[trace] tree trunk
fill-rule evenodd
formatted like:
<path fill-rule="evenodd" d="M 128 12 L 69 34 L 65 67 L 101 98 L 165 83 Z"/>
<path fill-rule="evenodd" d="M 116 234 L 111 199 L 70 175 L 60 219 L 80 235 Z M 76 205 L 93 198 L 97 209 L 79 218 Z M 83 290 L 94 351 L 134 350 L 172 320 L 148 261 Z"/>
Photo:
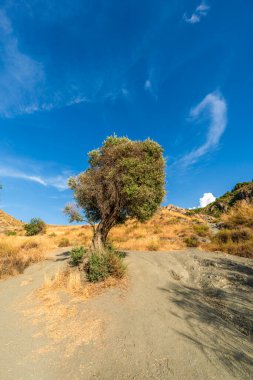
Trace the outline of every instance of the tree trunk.
<path fill-rule="evenodd" d="M 92 245 L 94 250 L 102 251 L 105 250 L 105 246 L 107 237 L 110 230 L 113 226 L 115 223 L 115 219 L 114 215 L 110 215 L 110 217 L 100 222 L 97 227 L 92 240 Z"/>
<path fill-rule="evenodd" d="M 105 240 L 100 229 L 97 229 L 93 237 L 92 242 L 93 249 L 97 251 L 103 251 L 105 247 Z"/>

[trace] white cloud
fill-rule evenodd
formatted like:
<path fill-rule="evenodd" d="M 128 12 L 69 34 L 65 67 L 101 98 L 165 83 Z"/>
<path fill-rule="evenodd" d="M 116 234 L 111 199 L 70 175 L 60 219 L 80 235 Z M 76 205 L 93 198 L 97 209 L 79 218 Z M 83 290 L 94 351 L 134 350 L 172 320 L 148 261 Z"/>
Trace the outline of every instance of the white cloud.
<path fill-rule="evenodd" d="M 35 182 L 44 186 L 47 186 L 46 182 L 39 176 L 31 175 L 25 173 L 21 171 L 13 169 L 8 167 L 9 168 L 0 168 L 0 176 L 4 178 L 13 178 L 26 180 L 30 181 Z"/>
<path fill-rule="evenodd" d="M 200 198 L 199 203 L 199 207 L 202 208 L 208 205 L 216 200 L 216 197 L 211 193 L 204 193 L 202 197 Z"/>
<path fill-rule="evenodd" d="M 225 100 L 221 94 L 217 92 L 209 94 L 195 107 L 191 110 L 190 115 L 192 121 L 200 121 L 203 116 L 206 116 L 210 121 L 210 123 L 205 142 L 199 147 L 195 149 L 191 152 L 182 157 L 179 161 L 183 166 L 187 166 L 195 163 L 198 159 L 206 154 L 210 151 L 214 150 L 218 145 L 221 137 L 226 129 L 227 123 L 227 105 Z"/>
<path fill-rule="evenodd" d="M 189 18 L 185 13 L 183 17 L 185 21 L 186 22 L 192 24 L 199 23 L 203 17 L 207 16 L 210 9 L 210 6 L 208 5 L 204 2 L 201 3 L 201 4 L 197 6 L 195 10 Z"/>
<path fill-rule="evenodd" d="M 21 170 L 16 169 L 11 167 L 6 166 L 4 167 L 0 167 L 0 177 L 7 178 L 19 179 L 34 182 L 38 184 L 46 187 L 48 186 L 55 187 L 57 190 L 62 191 L 68 189 L 67 182 L 67 181 L 69 177 L 69 173 L 65 173 L 58 175 L 49 177 L 38 175 L 34 175 L 30 173 L 27 173 Z"/>

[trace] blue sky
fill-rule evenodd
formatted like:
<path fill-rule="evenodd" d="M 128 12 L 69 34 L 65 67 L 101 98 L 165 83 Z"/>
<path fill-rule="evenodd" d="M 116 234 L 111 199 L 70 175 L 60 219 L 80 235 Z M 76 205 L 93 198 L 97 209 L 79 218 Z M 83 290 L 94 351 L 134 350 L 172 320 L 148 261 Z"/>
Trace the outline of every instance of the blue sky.
<path fill-rule="evenodd" d="M 73 198 L 66 186 L 67 178 L 87 168 L 87 152 L 99 146 L 107 136 L 114 133 L 134 139 L 144 139 L 148 137 L 158 141 L 164 147 L 166 159 L 167 195 L 164 204 L 171 203 L 185 207 L 196 207 L 204 193 L 220 196 L 237 182 L 252 180 L 253 158 L 252 151 L 253 127 L 253 51 L 252 47 L 253 29 L 253 0 L 234 1 L 154 0 L 125 1 L 111 0 L 68 0 L 56 1 L 52 0 L 16 1 L 7 0 L 0 2 L 0 182 L 4 186 L 1 192 L 0 207 L 17 218 L 26 221 L 33 217 L 41 217 L 49 223 L 68 223 L 62 212 L 63 206 Z"/>

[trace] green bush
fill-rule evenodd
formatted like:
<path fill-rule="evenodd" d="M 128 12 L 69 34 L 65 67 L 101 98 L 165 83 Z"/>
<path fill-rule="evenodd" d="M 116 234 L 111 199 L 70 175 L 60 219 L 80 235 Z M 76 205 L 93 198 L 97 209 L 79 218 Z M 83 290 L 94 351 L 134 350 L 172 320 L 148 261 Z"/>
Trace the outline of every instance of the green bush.
<path fill-rule="evenodd" d="M 94 252 L 89 256 L 88 261 L 86 265 L 86 269 L 87 277 L 88 281 L 93 282 L 103 281 L 110 276 L 118 278 L 122 278 L 125 273 L 126 267 L 123 262 L 123 259 L 119 255 L 112 251 L 107 251 L 104 253 L 100 253 Z"/>
<path fill-rule="evenodd" d="M 46 232 L 46 225 L 44 221 L 42 219 L 38 218 L 34 218 L 29 222 L 31 223 L 25 224 L 24 229 L 26 230 L 26 234 L 27 236 L 31 236 L 39 234 L 42 234 Z"/>
<path fill-rule="evenodd" d="M 185 242 L 187 247 L 198 247 L 199 243 L 199 242 L 196 236 L 193 235 L 193 236 L 187 238 L 183 241 Z"/>
<path fill-rule="evenodd" d="M 15 231 L 6 231 L 5 234 L 7 236 L 16 236 L 17 234 L 17 232 Z"/>
<path fill-rule="evenodd" d="M 201 237 L 205 237 L 209 235 L 209 229 L 208 225 L 204 224 L 196 224 L 198 225 L 194 225 L 193 227 L 196 234 Z"/>
<path fill-rule="evenodd" d="M 75 266 L 79 265 L 83 258 L 86 253 L 86 249 L 85 251 L 84 247 L 74 247 L 70 252 L 71 263 Z"/>

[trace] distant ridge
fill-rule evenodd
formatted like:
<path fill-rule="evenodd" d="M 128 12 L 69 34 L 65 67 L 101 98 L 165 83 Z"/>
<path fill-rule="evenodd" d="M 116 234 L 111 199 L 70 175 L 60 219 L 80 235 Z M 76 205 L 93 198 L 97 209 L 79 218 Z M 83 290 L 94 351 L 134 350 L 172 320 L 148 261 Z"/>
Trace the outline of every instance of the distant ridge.
<path fill-rule="evenodd" d="M 253 206 L 253 181 L 249 182 L 237 183 L 232 190 L 227 192 L 223 195 L 207 206 L 203 208 L 199 208 L 194 210 L 189 211 L 190 214 L 199 213 L 208 214 L 214 216 L 218 216 L 228 211 L 232 208 L 239 202 L 243 201 Z"/>
<path fill-rule="evenodd" d="M 22 222 L 19 221 L 13 217 L 6 213 L 2 210 L 0 210 L 0 233 L 7 231 L 20 229 L 22 226 Z"/>

